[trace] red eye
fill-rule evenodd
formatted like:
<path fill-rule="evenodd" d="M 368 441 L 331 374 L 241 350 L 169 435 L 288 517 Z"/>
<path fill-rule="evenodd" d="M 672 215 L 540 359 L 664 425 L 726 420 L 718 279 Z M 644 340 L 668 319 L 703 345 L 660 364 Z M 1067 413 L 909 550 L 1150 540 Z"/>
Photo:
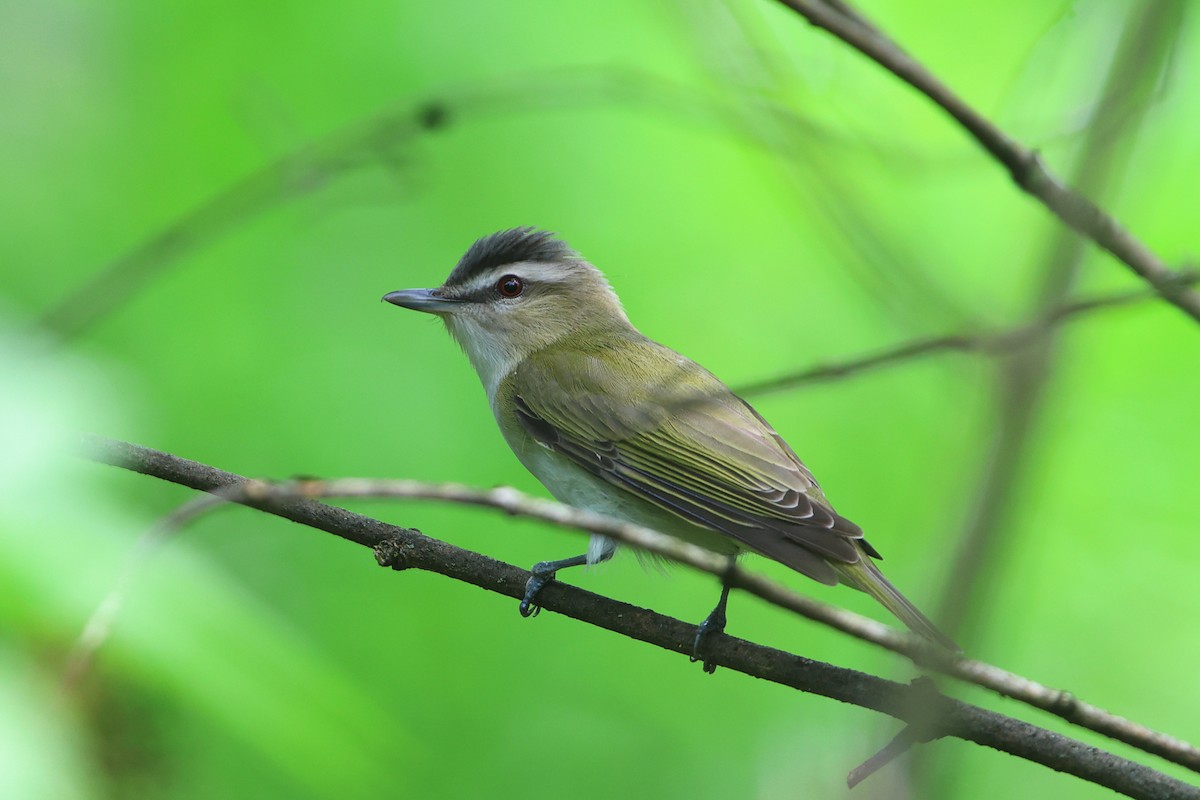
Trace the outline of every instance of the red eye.
<path fill-rule="evenodd" d="M 523 291 L 524 285 L 521 279 L 514 275 L 506 275 L 497 282 L 496 287 L 501 296 L 511 298 L 519 296 Z"/>

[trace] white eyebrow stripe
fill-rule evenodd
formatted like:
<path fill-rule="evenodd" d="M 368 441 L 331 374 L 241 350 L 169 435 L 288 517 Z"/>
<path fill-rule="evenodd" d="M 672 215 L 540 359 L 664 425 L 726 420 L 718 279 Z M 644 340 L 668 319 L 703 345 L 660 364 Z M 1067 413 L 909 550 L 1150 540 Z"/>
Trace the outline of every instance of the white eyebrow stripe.
<path fill-rule="evenodd" d="M 475 276 L 459 290 L 464 294 L 471 294 L 491 289 L 501 277 L 512 274 L 532 283 L 566 283 L 569 273 L 561 265 L 532 262 L 522 262 L 497 267 Z"/>
<path fill-rule="evenodd" d="M 562 265 L 537 262 L 527 262 L 516 266 L 510 272 L 530 281 L 544 283 L 567 283 L 569 272 Z M 497 278 L 504 274 L 508 274 L 502 269 L 498 271 Z"/>

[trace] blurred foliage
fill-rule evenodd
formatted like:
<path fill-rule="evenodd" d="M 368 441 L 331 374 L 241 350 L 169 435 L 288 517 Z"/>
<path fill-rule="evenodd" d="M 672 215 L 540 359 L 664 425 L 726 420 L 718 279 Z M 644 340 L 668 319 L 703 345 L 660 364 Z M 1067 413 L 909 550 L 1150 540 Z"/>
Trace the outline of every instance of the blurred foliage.
<path fill-rule="evenodd" d="M 790 12 L 767 2 L 278 3 L 12 0 L 0 5 L 0 135 L 2 246 L 0 257 L 0 795 L 17 798 L 467 797 L 569 792 L 573 797 L 844 797 L 844 773 L 888 740 L 896 725 L 875 715 L 721 671 L 710 678 L 684 660 L 548 614 L 522 621 L 514 603 L 431 575 L 380 571 L 365 550 L 245 509 L 224 509 L 188 529 L 141 572 L 94 671 L 70 693 L 59 685 L 68 649 L 142 530 L 189 492 L 67 456 L 73 431 L 92 429 L 254 476 L 392 476 L 538 489 L 504 447 L 470 367 L 437 323 L 377 302 L 388 290 L 438 284 L 474 237 L 522 223 L 554 229 L 607 272 L 641 330 L 699 360 L 734 386 L 922 335 L 1020 321 L 1047 267 L 1042 257 L 1056 224 L 926 100 Z M 1066 328 L 996 560 L 964 640 L 970 652 L 1181 738 L 1199 739 L 1196 682 L 1200 511 L 1190 494 L 1200 473 L 1200 329 L 1167 305 L 1148 303 L 1093 315 Z M 934 607 L 986 467 L 999 393 L 988 357 L 948 355 L 755 401 L 808 463 L 841 511 L 867 528 L 892 577 L 920 606 Z M 863 10 L 964 97 L 1067 175 L 1122 31 L 1140 4 L 880 0 Z M 1171 264 L 1195 253 L 1200 20 L 1189 13 L 1103 203 Z M 936 742 L 914 770 L 895 765 L 855 790 L 855 798 L 930 796 L 1103 798 L 1107 791 L 970 744 Z M 578 553 L 583 539 L 476 509 L 360 502 L 356 508 L 517 564 Z M 911 666 L 735 594 L 729 632 L 835 663 L 907 680 Z M 114 308 L 62 346 L 34 322 L 112 262 L 181 220 L 190 221 Z M 569 578 L 604 593 L 697 621 L 716 599 L 713 580 L 674 569 L 666 579 L 625 559 Z M 1079 292 L 1136 286 L 1125 267 L 1089 250 Z M 863 595 L 806 583 L 773 564 L 755 566 L 823 599 L 882 616 Z M 286 170 L 243 187 L 214 219 L 195 211 L 283 158 Z M 1063 730 L 1069 727 L 958 686 L 956 694 Z M 105 298 L 74 295 L 67 319 Z"/>

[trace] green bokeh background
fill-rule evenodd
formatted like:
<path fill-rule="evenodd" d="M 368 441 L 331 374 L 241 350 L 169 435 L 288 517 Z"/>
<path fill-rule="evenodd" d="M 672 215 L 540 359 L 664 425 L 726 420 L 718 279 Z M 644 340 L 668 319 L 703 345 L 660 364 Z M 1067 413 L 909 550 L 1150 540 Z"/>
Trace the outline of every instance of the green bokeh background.
<path fill-rule="evenodd" d="M 721 670 L 709 677 L 682 658 L 549 614 L 523 621 L 511 601 L 429 574 L 382 571 L 361 547 L 244 509 L 223 509 L 190 528 L 139 572 L 95 669 L 75 692 L 58 686 L 68 649 L 143 530 L 191 492 L 64 455 L 78 429 L 124 438 L 251 476 L 389 476 L 541 490 L 507 452 L 468 364 L 436 322 L 377 302 L 387 290 L 437 285 L 476 236 L 525 223 L 557 230 L 608 274 L 641 330 L 696 359 L 735 386 L 929 334 L 1020 322 L 1037 292 L 1057 225 L 941 113 L 890 75 L 786 10 L 767 2 L 413 2 L 281 3 L 11 0 L 0 6 L 0 220 L 0 433 L 0 796 L 17 798 L 402 797 L 844 797 L 844 774 L 889 739 L 897 725 L 868 712 Z M 1196 481 L 1200 476 L 1200 327 L 1169 306 L 1153 302 L 1092 315 L 1064 329 L 1042 414 L 1006 510 L 1000 555 L 990 560 L 962 639 L 970 653 L 1187 740 L 1200 739 Z M 948 355 L 753 400 L 817 474 L 835 505 L 869 532 L 893 580 L 922 607 L 935 610 L 997 435 L 998 361 L 986 356 Z M 1071 173 L 1121 33 L 1143 4 L 871 0 L 863 9 L 959 93 L 1064 174 Z M 1183 14 L 1165 72 L 1121 148 L 1103 203 L 1173 267 L 1195 254 L 1200 163 L 1200 14 Z M 854 797 L 1094 798 L 1108 791 L 962 741 L 942 741 L 856 788 Z M 126 300 L 64 345 L 30 326 L 106 265 L 272 163 L 302 151 L 304 168 L 240 191 L 226 218 L 202 217 L 186 230 L 194 248 L 158 267 Z M 579 552 L 583 538 L 482 510 L 413 503 L 359 503 L 354 508 L 519 565 Z M 902 660 L 735 594 L 731 634 L 905 681 L 913 672 Z M 569 580 L 662 612 L 698 621 L 715 600 L 715 581 L 677 568 L 664 577 L 627 557 Z M 1079 282 L 1080 295 L 1138 286 L 1125 267 L 1090 249 Z M 822 599 L 884 618 L 864 595 L 812 585 L 769 563 L 756 568 Z M 956 686 L 955 694 L 1063 731 L 1069 726 L 1010 702 Z M 407 122 L 366 150 L 346 144 L 397 109 Z"/>

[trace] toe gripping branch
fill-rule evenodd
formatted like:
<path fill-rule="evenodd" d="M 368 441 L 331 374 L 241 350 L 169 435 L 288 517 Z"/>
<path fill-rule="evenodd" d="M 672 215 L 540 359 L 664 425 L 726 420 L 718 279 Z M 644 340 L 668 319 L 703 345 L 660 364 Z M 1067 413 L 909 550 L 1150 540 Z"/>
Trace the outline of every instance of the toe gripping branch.
<path fill-rule="evenodd" d="M 703 661 L 703 670 L 710 674 L 716 671 L 716 663 L 704 653 L 706 641 L 711 641 L 710 637 L 723 633 L 727 622 L 726 608 L 731 587 L 731 574 L 737 562 L 731 557 L 728 567 L 722 577 L 722 589 L 719 601 L 713 611 L 697 626 L 690 661 Z M 537 597 L 546 585 L 554 581 L 558 570 L 587 564 L 587 554 L 577 556 L 560 560 L 539 562 L 530 569 L 531 574 L 526 584 L 524 596 L 519 605 L 519 612 L 524 617 L 536 617 L 542 608 L 537 602 Z"/>
<path fill-rule="evenodd" d="M 698 625 L 693 644 L 693 650 L 690 659 L 693 663 L 703 659 L 703 671 L 711 675 L 716 669 L 716 664 L 708 657 L 704 655 L 705 643 L 708 636 L 723 633 L 727 623 L 726 609 L 730 588 L 727 575 L 722 577 L 722 591 L 718 603 L 711 613 Z"/>
<path fill-rule="evenodd" d="M 535 564 L 531 569 L 531 576 L 527 582 L 525 594 L 519 606 L 519 612 L 524 617 L 535 617 L 541 612 L 541 606 L 536 603 L 537 596 L 545 586 L 556 579 L 556 574 L 558 570 L 575 566 L 580 566 L 588 563 L 586 554 L 573 557 L 554 561 L 546 561 Z"/>

